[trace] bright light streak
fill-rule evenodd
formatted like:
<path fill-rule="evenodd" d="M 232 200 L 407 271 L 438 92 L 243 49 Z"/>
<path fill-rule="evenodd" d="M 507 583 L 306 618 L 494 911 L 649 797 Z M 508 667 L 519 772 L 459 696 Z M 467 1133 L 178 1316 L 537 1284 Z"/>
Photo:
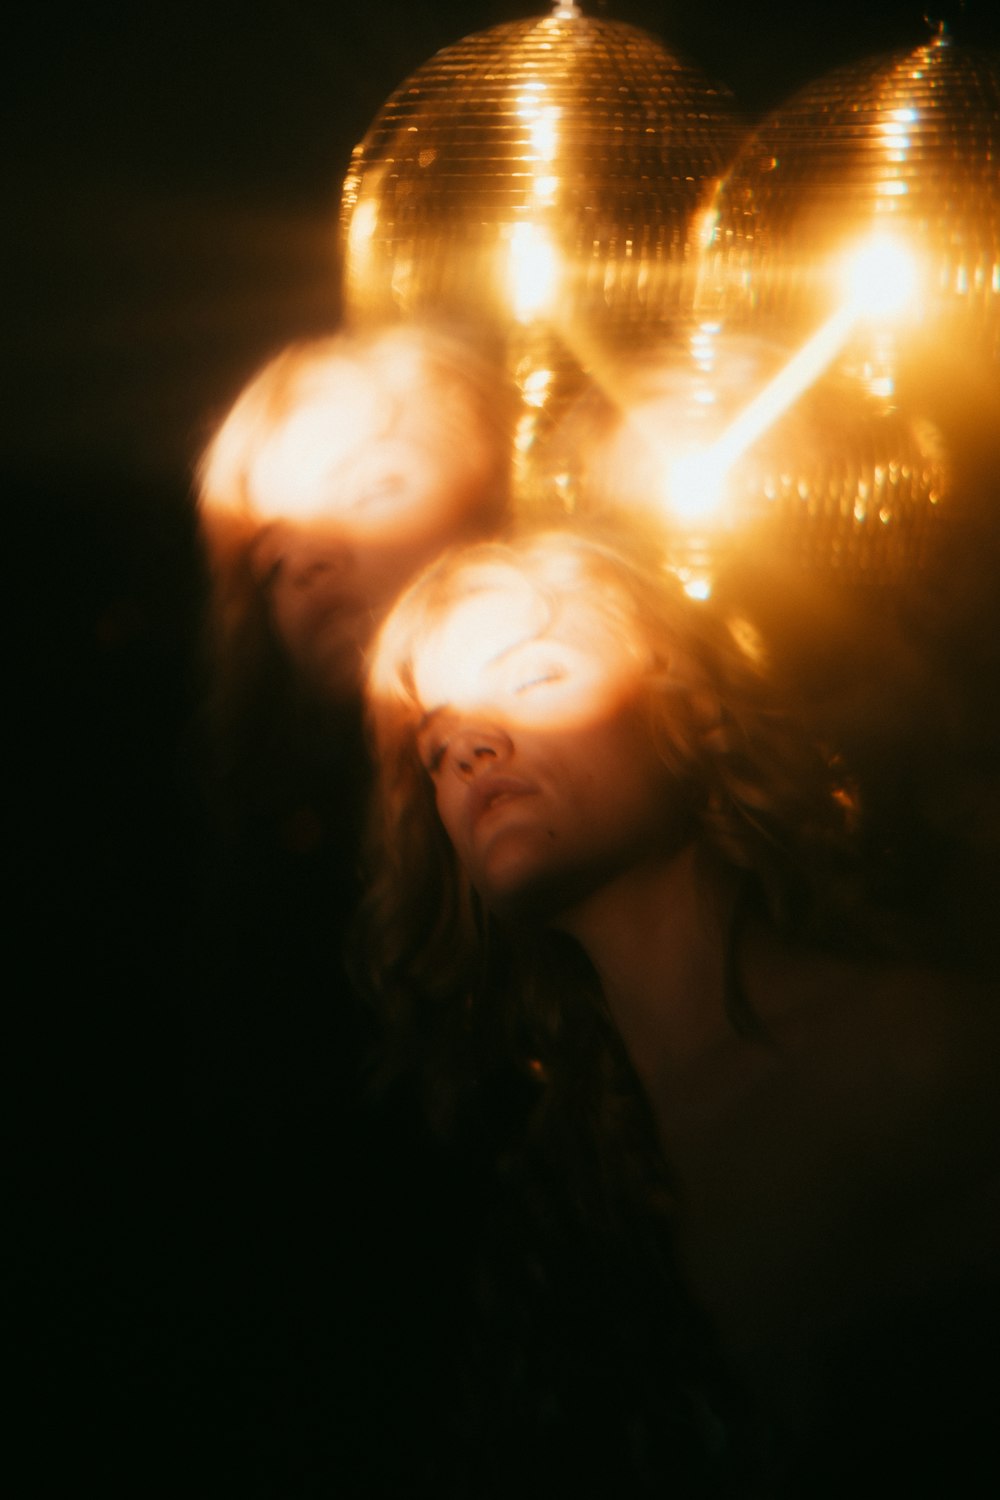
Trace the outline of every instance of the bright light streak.
<path fill-rule="evenodd" d="M 704 251 L 710 248 L 713 241 L 719 218 L 719 208 L 711 207 L 702 211 L 695 220 L 693 235 L 694 241 L 700 250 Z"/>
<path fill-rule="evenodd" d="M 557 257 L 548 235 L 536 225 L 522 221 L 512 227 L 509 240 L 509 285 L 514 316 L 525 323 L 551 305 L 555 290 L 557 275 Z"/>
<path fill-rule="evenodd" d="M 683 591 L 690 598 L 697 601 L 706 601 L 711 597 L 712 589 L 711 579 L 706 575 L 699 575 L 690 577 L 682 582 Z"/>
<path fill-rule="evenodd" d="M 546 368 L 532 370 L 521 384 L 522 396 L 525 404 L 539 408 L 544 406 L 548 398 L 549 390 L 553 377 L 553 371 Z"/>
<path fill-rule="evenodd" d="M 667 467 L 665 504 L 673 518 L 686 526 L 712 521 L 720 513 L 725 497 L 726 478 L 735 463 L 829 367 L 862 317 L 896 317 L 912 299 L 917 287 L 916 265 L 908 250 L 887 236 L 877 236 L 862 244 L 844 265 L 846 299 L 780 371 L 737 416 L 712 444 L 674 459 Z"/>
<path fill-rule="evenodd" d="M 553 175 L 543 175 L 534 179 L 532 186 L 533 196 L 537 207 L 547 207 L 554 203 L 559 185 L 559 178 Z"/>
<path fill-rule="evenodd" d="M 844 267 L 844 283 L 849 306 L 855 316 L 895 317 L 906 307 L 915 294 L 917 282 L 916 266 L 912 255 L 897 241 L 885 236 L 877 236 L 868 241 L 850 256 Z"/>
<path fill-rule="evenodd" d="M 357 202 L 352 215 L 348 232 L 348 245 L 350 255 L 355 258 L 363 254 L 375 231 L 378 215 L 378 202 L 372 197 Z"/>
<path fill-rule="evenodd" d="M 558 143 L 557 125 L 561 112 L 558 106 L 546 106 L 533 117 L 529 115 L 531 123 L 529 129 L 532 146 L 539 160 L 551 162 L 555 157 Z"/>
<path fill-rule="evenodd" d="M 676 520 L 688 525 L 709 520 L 717 515 L 723 502 L 726 477 L 735 462 L 794 402 L 825 370 L 844 343 L 855 321 L 854 309 L 845 304 L 826 322 L 728 426 L 714 443 L 701 450 L 684 454 L 670 465 L 667 477 L 667 507 Z"/>
<path fill-rule="evenodd" d="M 716 444 L 703 449 L 689 451 L 674 459 L 668 466 L 667 477 L 668 505 L 675 519 L 688 526 L 712 521 L 721 509 L 725 495 L 725 480 L 729 465 Z"/>

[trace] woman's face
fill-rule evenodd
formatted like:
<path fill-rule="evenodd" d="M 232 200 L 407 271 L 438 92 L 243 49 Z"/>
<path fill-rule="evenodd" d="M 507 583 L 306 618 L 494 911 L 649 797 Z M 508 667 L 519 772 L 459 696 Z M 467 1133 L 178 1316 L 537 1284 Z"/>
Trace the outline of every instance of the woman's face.
<path fill-rule="evenodd" d="M 375 351 L 368 362 L 340 360 L 318 369 L 302 381 L 295 404 L 262 444 L 248 473 L 248 494 L 255 514 L 274 519 L 259 532 L 252 559 L 255 573 L 266 586 L 275 627 L 298 670 L 320 690 L 337 696 L 357 690 L 361 654 L 379 619 L 411 576 L 456 537 L 485 498 L 495 469 L 495 447 L 470 394 L 455 377 L 423 367 L 415 351 L 392 346 Z"/>
<path fill-rule="evenodd" d="M 439 815 L 459 859 L 486 904 L 503 915 L 553 921 L 620 873 L 663 852 L 664 838 L 675 823 L 677 799 L 651 741 L 641 706 L 646 661 L 581 593 L 551 606 L 512 568 L 506 579 L 459 602 L 415 654 L 415 685 L 425 713 L 418 735 L 419 754 L 433 781 Z"/>
<path fill-rule="evenodd" d="M 417 567 L 437 554 L 449 538 L 428 537 L 426 550 L 392 538 L 360 544 L 335 525 L 276 523 L 260 532 L 253 546 L 251 563 L 260 585 L 265 590 L 273 626 L 300 677 L 321 696 L 340 700 L 359 692 L 363 654 L 380 619 Z"/>

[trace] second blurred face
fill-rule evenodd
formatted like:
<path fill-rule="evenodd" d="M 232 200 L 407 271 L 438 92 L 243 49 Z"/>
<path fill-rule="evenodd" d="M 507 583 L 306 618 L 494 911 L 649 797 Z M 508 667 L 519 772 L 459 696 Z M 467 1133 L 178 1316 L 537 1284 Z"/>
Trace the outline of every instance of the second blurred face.
<path fill-rule="evenodd" d="M 304 372 L 289 410 L 260 445 L 247 472 L 247 495 L 252 511 L 266 521 L 254 546 L 253 569 L 267 587 L 274 625 L 297 669 L 319 690 L 337 695 L 358 688 L 361 652 L 382 615 L 409 578 L 444 547 L 479 524 L 479 513 L 494 506 L 498 475 L 498 440 L 462 371 L 428 359 L 412 341 L 387 337 L 357 357 L 335 357 Z"/>

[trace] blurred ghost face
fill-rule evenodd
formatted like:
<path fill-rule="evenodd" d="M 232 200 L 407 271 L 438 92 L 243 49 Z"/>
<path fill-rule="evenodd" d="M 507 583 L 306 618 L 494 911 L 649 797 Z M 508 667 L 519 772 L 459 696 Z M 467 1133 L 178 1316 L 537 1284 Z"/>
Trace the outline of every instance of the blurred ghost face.
<path fill-rule="evenodd" d="M 337 697 L 357 690 L 361 654 L 381 616 L 413 573 L 471 525 L 495 478 L 495 443 L 469 390 L 443 367 L 431 368 L 416 349 L 389 341 L 366 352 L 364 360 L 346 356 L 316 366 L 301 376 L 294 401 L 257 450 L 246 481 L 252 512 L 271 521 L 259 533 L 253 553 L 254 571 L 267 588 L 274 624 L 296 668 L 317 690 Z"/>
<path fill-rule="evenodd" d="M 438 812 L 459 859 L 485 903 L 502 915 L 552 922 L 620 873 L 659 855 L 676 820 L 676 796 L 652 744 L 642 706 L 646 661 L 581 593 L 551 605 L 520 573 L 498 569 L 495 585 L 461 600 L 419 648 L 414 661 L 415 686 L 426 713 L 418 733 L 418 750 L 434 785 Z"/>

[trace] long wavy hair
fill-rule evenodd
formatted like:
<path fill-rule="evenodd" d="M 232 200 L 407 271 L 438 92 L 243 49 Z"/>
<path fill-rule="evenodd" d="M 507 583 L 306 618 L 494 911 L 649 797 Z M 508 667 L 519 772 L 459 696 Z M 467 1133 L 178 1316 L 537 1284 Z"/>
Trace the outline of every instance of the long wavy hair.
<path fill-rule="evenodd" d="M 630 1425 L 638 1431 L 672 1430 L 683 1453 L 701 1421 L 690 1413 L 704 1402 L 729 1432 L 723 1468 L 756 1446 L 738 1392 L 729 1387 L 717 1359 L 712 1332 L 688 1298 L 674 1264 L 672 1175 L 650 1111 L 588 961 L 577 943 L 561 932 L 498 922 L 485 907 L 456 858 L 437 813 L 432 782 L 417 753 L 416 736 L 424 710 L 415 683 L 421 647 L 459 601 L 513 579 L 530 586 L 553 618 L 566 598 L 583 597 L 644 670 L 639 709 L 669 776 L 672 810 L 683 787 L 689 837 L 740 874 L 749 896 L 786 932 L 808 926 L 811 894 L 829 899 L 851 846 L 855 803 L 840 766 L 780 702 L 761 646 L 747 622 L 688 598 L 651 552 L 648 538 L 623 546 L 619 522 L 613 542 L 567 530 L 528 534 L 450 552 L 422 574 L 391 611 L 373 648 L 367 689 L 377 777 L 369 844 L 370 886 L 362 918 L 367 937 L 363 973 L 382 1016 L 381 1084 L 402 1078 L 417 1089 L 431 1123 L 454 1139 L 474 1138 L 485 1113 L 501 1138 L 495 1180 L 514 1224 L 527 1226 L 480 1271 L 486 1304 L 508 1325 L 541 1323 L 575 1273 L 585 1289 L 572 1309 L 591 1339 L 610 1338 L 625 1384 L 640 1370 Z M 736 996 L 733 1016 L 750 1026 Z M 520 1365 L 510 1385 L 525 1383 Z"/>
<path fill-rule="evenodd" d="M 558 934 L 499 925 L 484 907 L 457 860 L 436 812 L 433 787 L 416 751 L 416 731 L 424 710 L 415 688 L 414 665 L 422 643 L 459 600 L 512 576 L 529 584 L 554 615 L 561 599 L 582 594 L 606 625 L 646 665 L 640 705 L 653 743 L 670 776 L 672 800 L 684 789 L 690 838 L 741 876 L 745 892 L 783 933 L 801 932 L 824 903 L 840 908 L 857 813 L 855 794 L 836 756 L 812 738 L 774 691 L 762 644 L 748 624 L 685 596 L 677 581 L 643 550 L 562 529 L 452 551 L 427 570 L 397 602 L 374 645 L 368 681 L 370 722 L 378 769 L 370 838 L 366 965 L 399 1065 L 424 1067 L 432 1104 L 444 1110 L 489 1055 L 513 1055 L 549 1075 L 570 1057 L 573 1090 L 585 1089 L 583 1058 L 622 1057 L 593 976 L 576 945 Z"/>

